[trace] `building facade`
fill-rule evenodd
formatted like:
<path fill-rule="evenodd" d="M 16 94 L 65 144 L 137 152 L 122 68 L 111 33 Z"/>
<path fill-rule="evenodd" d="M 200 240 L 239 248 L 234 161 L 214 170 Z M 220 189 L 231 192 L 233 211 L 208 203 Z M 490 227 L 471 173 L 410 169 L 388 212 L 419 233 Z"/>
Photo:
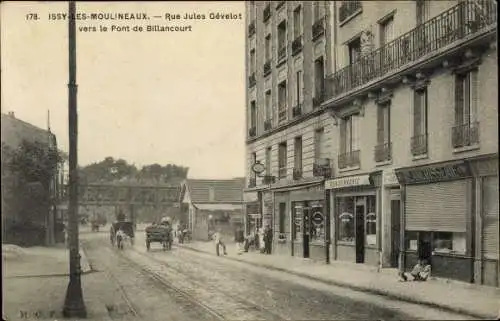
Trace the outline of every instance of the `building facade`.
<path fill-rule="evenodd" d="M 435 276 L 497 286 L 499 282 L 498 193 L 498 151 L 497 50 L 496 45 L 497 9 L 496 1 L 417 1 L 254 2 L 247 3 L 247 70 L 248 78 L 247 101 L 247 190 L 247 220 L 261 226 L 266 219 L 275 229 L 275 253 L 283 252 L 306 257 L 341 260 L 378 266 L 410 269 L 417 260 L 417 253 L 427 253 Z"/>

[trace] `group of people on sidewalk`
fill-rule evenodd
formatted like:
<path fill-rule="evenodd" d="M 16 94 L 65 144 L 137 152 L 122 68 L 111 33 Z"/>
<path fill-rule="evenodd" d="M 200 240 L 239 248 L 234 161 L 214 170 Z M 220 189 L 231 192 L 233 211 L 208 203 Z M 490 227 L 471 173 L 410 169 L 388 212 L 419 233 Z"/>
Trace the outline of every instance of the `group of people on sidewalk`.
<path fill-rule="evenodd" d="M 251 245 L 257 250 L 264 254 L 271 254 L 272 248 L 273 232 L 269 225 L 266 225 L 264 229 L 258 228 L 245 237 L 244 231 L 242 227 L 238 227 L 235 232 L 235 238 L 237 249 L 238 256 L 245 252 L 249 252 Z M 217 256 L 220 256 L 221 247 L 224 255 L 227 255 L 227 248 L 222 234 L 220 229 L 216 229 L 218 230 L 213 234 L 213 239 L 215 243 L 216 251 Z"/>

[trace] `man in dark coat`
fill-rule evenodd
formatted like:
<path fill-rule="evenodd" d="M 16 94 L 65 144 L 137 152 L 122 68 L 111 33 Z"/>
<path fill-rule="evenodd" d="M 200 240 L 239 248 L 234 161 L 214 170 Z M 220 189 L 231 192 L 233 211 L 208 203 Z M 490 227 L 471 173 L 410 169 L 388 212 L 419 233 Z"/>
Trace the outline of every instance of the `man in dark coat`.
<path fill-rule="evenodd" d="M 272 238 L 272 230 L 269 225 L 266 225 L 264 232 L 263 239 L 264 237 L 264 253 L 267 254 L 271 254 Z"/>
<path fill-rule="evenodd" d="M 244 232 L 241 226 L 238 226 L 235 232 L 235 241 L 237 245 L 237 250 L 239 256 L 242 252 L 243 243 L 245 242 Z"/>

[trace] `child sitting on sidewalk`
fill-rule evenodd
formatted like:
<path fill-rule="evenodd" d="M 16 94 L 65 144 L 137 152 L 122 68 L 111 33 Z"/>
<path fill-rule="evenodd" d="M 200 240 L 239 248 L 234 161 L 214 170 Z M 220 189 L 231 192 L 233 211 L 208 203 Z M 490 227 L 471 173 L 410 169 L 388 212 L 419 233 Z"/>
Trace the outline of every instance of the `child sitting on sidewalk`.
<path fill-rule="evenodd" d="M 431 271 L 431 266 L 432 265 L 428 264 L 427 260 L 423 259 L 424 260 L 419 260 L 415 266 L 410 274 L 413 278 L 413 281 L 426 281 L 430 275 Z M 408 279 L 404 272 L 403 271 L 400 275 L 402 281 L 407 281 Z"/>

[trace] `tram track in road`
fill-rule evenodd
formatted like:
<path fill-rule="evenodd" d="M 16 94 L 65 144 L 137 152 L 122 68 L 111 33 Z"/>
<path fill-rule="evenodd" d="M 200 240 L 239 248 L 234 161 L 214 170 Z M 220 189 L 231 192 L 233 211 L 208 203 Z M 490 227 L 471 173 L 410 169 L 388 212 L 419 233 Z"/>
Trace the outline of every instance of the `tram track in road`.
<path fill-rule="evenodd" d="M 135 253 L 143 257 L 160 265 L 162 272 L 176 279 L 183 279 L 199 290 L 203 288 L 210 292 L 214 297 L 219 296 L 222 303 L 226 305 L 233 303 L 230 309 L 233 316 L 229 319 L 234 319 L 235 316 L 245 315 L 245 320 L 285 320 L 289 319 L 264 306 L 236 293 L 236 291 L 232 292 L 227 291 L 215 286 L 202 282 L 194 280 L 194 276 L 186 274 L 186 270 L 170 265 L 165 261 L 157 258 L 150 254 L 141 252 L 136 249 L 130 249 Z M 152 271 L 150 272 L 158 275 L 158 272 Z"/>

